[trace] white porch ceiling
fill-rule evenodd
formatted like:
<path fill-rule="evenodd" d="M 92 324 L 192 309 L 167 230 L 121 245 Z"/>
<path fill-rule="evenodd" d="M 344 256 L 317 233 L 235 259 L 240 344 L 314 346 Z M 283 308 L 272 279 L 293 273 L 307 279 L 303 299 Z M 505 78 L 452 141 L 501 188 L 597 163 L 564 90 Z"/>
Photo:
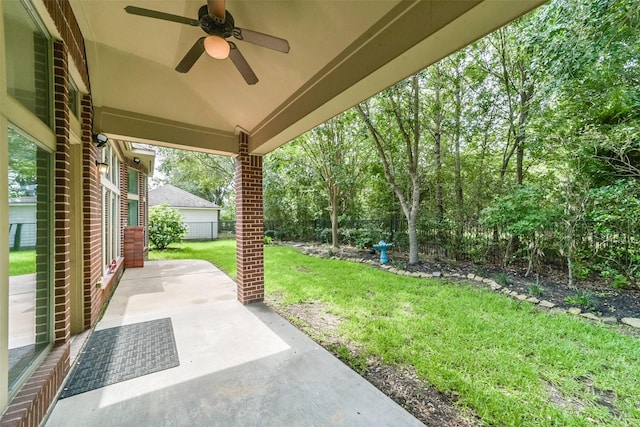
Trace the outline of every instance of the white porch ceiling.
<path fill-rule="evenodd" d="M 291 50 L 286 54 L 232 39 L 260 80 L 256 85 L 248 86 L 230 60 L 215 60 L 204 54 L 186 75 L 173 69 L 197 39 L 206 34 L 200 28 L 128 14 L 123 8 L 130 5 L 197 19 L 198 10 L 206 1 L 71 0 L 71 4 L 85 38 L 95 115 L 95 129 L 117 139 L 231 155 L 237 152 L 236 131 L 242 130 L 249 134 L 250 151 L 255 154 L 265 154 L 361 101 L 444 57 L 541 4 L 544 0 L 444 0 L 440 1 L 332 0 L 228 0 L 225 7 L 234 17 L 236 26 L 288 39 Z"/>

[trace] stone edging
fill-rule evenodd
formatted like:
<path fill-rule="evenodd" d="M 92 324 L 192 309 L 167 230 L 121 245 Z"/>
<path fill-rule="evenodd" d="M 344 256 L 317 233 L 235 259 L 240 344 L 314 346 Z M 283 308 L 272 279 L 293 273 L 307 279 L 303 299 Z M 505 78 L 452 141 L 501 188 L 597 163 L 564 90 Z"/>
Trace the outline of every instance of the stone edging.
<path fill-rule="evenodd" d="M 590 312 L 583 312 L 579 307 L 573 307 L 566 309 L 558 307 L 554 303 L 516 292 L 504 287 L 496 282 L 492 279 L 486 278 L 470 273 L 469 274 L 438 272 L 429 273 L 401 270 L 389 265 L 382 265 L 377 261 L 363 258 L 352 260 L 354 261 L 371 265 L 382 269 L 394 274 L 410 277 L 431 279 L 434 278 L 454 278 L 473 281 L 484 285 L 493 291 L 502 293 L 518 300 L 528 302 L 548 311 L 555 313 L 566 313 L 601 322 L 608 324 L 617 324 L 619 320 L 615 317 L 598 316 Z M 622 318 L 619 322 L 630 327 L 640 329 L 640 318 Z M 322 256 L 318 254 L 306 253 L 307 255 Z M 329 257 L 335 259 L 342 259 L 338 257 Z"/>

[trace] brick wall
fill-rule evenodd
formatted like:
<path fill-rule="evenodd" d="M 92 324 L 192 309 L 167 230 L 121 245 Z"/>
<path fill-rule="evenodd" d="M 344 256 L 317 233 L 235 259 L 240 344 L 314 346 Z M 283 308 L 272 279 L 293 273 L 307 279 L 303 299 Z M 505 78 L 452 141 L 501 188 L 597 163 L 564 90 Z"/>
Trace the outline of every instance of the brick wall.
<path fill-rule="evenodd" d="M 68 343 L 56 347 L 51 351 L 29 380 L 21 389 L 12 401 L 0 420 L 0 427 L 38 427 L 45 416 L 50 405 L 53 401 L 63 381 L 69 370 L 70 344 Z"/>
<path fill-rule="evenodd" d="M 56 148 L 55 157 L 55 201 L 54 205 L 55 209 L 55 234 L 54 249 L 55 253 L 54 270 L 54 327 L 55 343 L 60 344 L 68 342 L 70 338 L 70 199 L 70 151 L 69 128 L 67 51 L 63 42 L 57 41 L 54 44 L 54 88 Z"/>
<path fill-rule="evenodd" d="M 80 28 L 74 15 L 68 0 L 44 0 L 44 3 L 57 28 L 61 34 L 67 48 L 82 77 L 83 81 L 87 88 L 90 88 L 88 72 L 86 65 L 85 50 L 85 43 Z"/>
<path fill-rule="evenodd" d="M 124 242 L 124 248 L 125 268 L 135 268 L 144 267 L 144 226 L 129 226 L 124 229 L 125 233 Z"/>
<path fill-rule="evenodd" d="M 236 159 L 236 214 L 237 222 L 236 226 L 237 254 L 237 298 L 241 303 L 246 304 L 263 301 L 264 295 L 263 222 L 262 157 L 248 154 L 248 136 L 242 132 L 239 136 L 239 153 Z"/>
<path fill-rule="evenodd" d="M 65 44 L 61 41 L 55 41 L 53 45 L 54 101 L 54 130 L 56 137 L 56 150 L 54 156 L 54 174 L 53 227 L 54 231 L 53 296 L 53 308 L 54 348 L 18 392 L 0 419 L 0 427 L 38 426 L 48 411 L 70 367 L 69 353 L 70 329 L 70 219 L 70 150 L 68 96 L 68 54 Z M 49 260 L 36 259 L 37 272 L 36 277 L 36 341 L 43 341 L 48 334 L 45 324 L 38 319 L 49 317 L 41 308 L 49 306 L 41 299 L 49 299 L 48 286 L 51 282 L 45 270 L 38 267 Z M 38 252 L 46 255 L 50 246 L 47 239 L 48 230 L 38 230 L 37 245 L 44 245 Z M 48 177 L 47 159 L 37 158 L 38 178 Z M 47 214 L 48 209 L 37 208 L 37 214 Z M 43 201 L 48 199 L 44 194 L 40 195 Z M 38 186 L 42 188 L 50 188 L 46 185 Z M 38 222 L 46 224 L 47 220 Z"/>
<path fill-rule="evenodd" d="M 50 187 L 52 171 L 51 167 L 52 163 L 50 154 L 44 150 L 38 149 L 36 155 L 36 177 L 37 181 L 36 222 L 36 257 L 35 300 L 35 345 L 47 345 L 50 340 L 50 321 L 51 313 L 50 308 L 51 284 L 51 249 L 51 200 Z"/>
<path fill-rule="evenodd" d="M 104 299 L 102 290 L 96 286 L 102 276 L 102 228 L 100 175 L 95 164 L 98 157 L 98 150 L 92 142 L 92 135 L 93 131 L 92 124 L 93 110 L 92 99 L 90 95 L 85 95 L 81 102 L 82 147 L 83 202 L 83 273 L 84 325 L 87 329 L 92 327 L 97 322 Z"/>
<path fill-rule="evenodd" d="M 120 235 L 120 248 L 119 252 L 120 256 L 124 256 L 125 234 L 125 228 L 128 224 L 128 200 L 127 196 L 128 192 L 128 171 L 129 171 L 126 159 L 122 156 L 122 152 L 118 150 L 121 159 L 124 159 L 120 163 Z"/>

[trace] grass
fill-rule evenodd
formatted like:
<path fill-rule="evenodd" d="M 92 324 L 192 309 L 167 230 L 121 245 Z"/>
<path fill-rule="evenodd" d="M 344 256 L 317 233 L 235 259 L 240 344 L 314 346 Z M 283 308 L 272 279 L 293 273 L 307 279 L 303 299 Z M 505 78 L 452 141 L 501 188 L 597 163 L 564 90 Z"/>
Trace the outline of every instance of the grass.
<path fill-rule="evenodd" d="M 234 240 L 219 240 L 211 242 L 192 242 L 176 244 L 172 244 L 171 247 L 165 250 L 150 250 L 149 255 L 149 260 L 197 259 L 206 260 L 217 266 L 227 274 L 235 279 L 237 274 L 236 261 L 236 245 Z"/>
<path fill-rule="evenodd" d="M 486 425 L 527 426 L 640 426 L 640 346 L 637 338 L 618 332 L 615 328 L 567 315 L 554 315 L 537 310 L 532 304 L 517 301 L 481 288 L 394 275 L 368 266 L 345 261 L 320 259 L 303 255 L 289 247 L 265 246 L 265 289 L 268 294 L 278 294 L 286 304 L 320 301 L 333 313 L 344 319 L 340 327 L 341 335 L 362 349 L 364 357 L 373 355 L 386 363 L 414 366 L 419 376 L 444 392 L 455 392 L 459 397 L 458 404 L 471 407 Z M 173 258 L 194 258 L 199 255 L 235 276 L 235 247 L 233 241 L 186 244 L 182 250 L 166 252 Z M 153 257 L 159 260 L 166 253 L 157 253 Z"/>
<path fill-rule="evenodd" d="M 36 258 L 35 249 L 30 251 L 10 251 L 9 256 L 9 276 L 16 276 L 20 275 L 31 274 L 36 272 Z"/>

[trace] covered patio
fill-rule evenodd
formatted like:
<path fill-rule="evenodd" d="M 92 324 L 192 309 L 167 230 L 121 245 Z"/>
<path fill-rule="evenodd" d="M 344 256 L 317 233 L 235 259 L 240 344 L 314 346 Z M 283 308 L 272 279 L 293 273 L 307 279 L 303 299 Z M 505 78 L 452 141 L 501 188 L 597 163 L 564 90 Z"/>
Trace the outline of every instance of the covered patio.
<path fill-rule="evenodd" d="M 84 38 L 89 74 L 94 130 L 114 139 L 205 152 L 236 157 L 238 268 L 238 299 L 244 304 L 263 300 L 262 221 L 262 156 L 345 110 L 452 53 L 541 4 L 544 0 L 384 1 L 209 1 L 209 9 L 232 13 L 236 28 L 255 31 L 287 40 L 290 50 L 286 53 L 242 40 L 242 36 L 226 36 L 234 52 L 239 51 L 257 79 L 249 81 L 234 57 L 215 59 L 198 49 L 199 39 L 207 35 L 197 23 L 199 9 L 205 5 L 202 1 L 147 1 L 133 0 L 98 2 L 69 0 Z M 195 51 L 187 71 L 181 65 Z"/>
<path fill-rule="evenodd" d="M 57 402 L 46 425 L 50 427 L 74 425 L 91 426 L 205 426 L 260 425 L 265 426 L 308 425 L 367 426 L 376 425 L 419 426 L 420 422 L 352 370 L 262 303 L 244 306 L 236 300 L 235 283 L 228 276 L 206 261 L 148 261 L 143 269 L 127 269 L 95 333 L 108 329 L 168 318 L 172 325 L 179 365 L 174 367 L 63 398 Z M 110 365 L 126 365 L 129 361 L 114 357 Z M 63 389 L 63 395 L 70 385 L 68 380 Z"/>

